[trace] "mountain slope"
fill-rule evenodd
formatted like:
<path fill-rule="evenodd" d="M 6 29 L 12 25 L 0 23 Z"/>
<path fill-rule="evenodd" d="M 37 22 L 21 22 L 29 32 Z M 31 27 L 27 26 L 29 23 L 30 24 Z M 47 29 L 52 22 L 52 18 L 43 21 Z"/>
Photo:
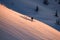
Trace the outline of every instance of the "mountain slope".
<path fill-rule="evenodd" d="M 2 4 L 3 4 L 9 8 L 18 12 L 24 14 L 28 16 L 33 17 L 38 20 L 43 22 L 51 26 L 59 31 L 60 31 L 60 25 L 58 25 L 56 24 L 56 20 L 60 18 L 60 16 L 59 16 L 60 14 L 60 5 L 56 2 L 54 1 L 56 0 L 49 0 L 49 5 L 45 5 L 43 4 L 43 0 L 0 0 Z M 59 17 L 55 17 L 54 14 L 55 16 L 56 9 L 58 11 L 58 15 Z M 39 9 L 38 12 L 35 12 L 35 10 L 37 5 Z"/>
<path fill-rule="evenodd" d="M 30 17 L 23 15 L 14 11 L 10 9 L 9 9 L 3 5 L 0 4 L 0 24 L 1 32 L 1 36 L 2 38 L 0 39 L 5 40 L 3 39 L 10 40 L 59 40 L 60 38 L 59 39 L 60 35 L 60 32 L 59 32 L 48 25 L 45 24 L 40 21 L 34 19 L 32 22 L 30 19 Z M 4 34 L 5 34 L 5 35 L 4 36 Z M 11 37 L 12 37 L 12 38 L 11 39 Z"/>

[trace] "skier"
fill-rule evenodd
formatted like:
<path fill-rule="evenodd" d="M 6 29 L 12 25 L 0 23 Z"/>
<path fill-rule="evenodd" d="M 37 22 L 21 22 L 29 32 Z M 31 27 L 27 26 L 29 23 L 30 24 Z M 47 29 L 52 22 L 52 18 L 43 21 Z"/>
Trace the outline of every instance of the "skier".
<path fill-rule="evenodd" d="M 31 21 L 33 21 L 33 17 L 31 17 Z"/>

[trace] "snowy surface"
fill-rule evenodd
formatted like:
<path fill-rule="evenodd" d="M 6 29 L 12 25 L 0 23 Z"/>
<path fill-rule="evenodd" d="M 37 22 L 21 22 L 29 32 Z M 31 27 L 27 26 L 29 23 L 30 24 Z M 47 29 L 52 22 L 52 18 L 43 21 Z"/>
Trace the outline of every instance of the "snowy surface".
<path fill-rule="evenodd" d="M 34 19 L 34 21 L 31 21 L 30 17 L 26 16 L 27 15 L 22 15 L 22 14 L 14 11 L 10 9 L 9 9 L 3 5 L 0 5 L 0 30 L 1 34 L 0 32 L 1 37 L 0 35 L 0 40 L 60 40 L 60 32 L 56 30 L 50 26 L 46 24 L 45 24 L 42 22 Z M 27 18 L 24 18 L 25 17 Z M 28 19 L 29 19 L 29 20 L 28 21 Z"/>
<path fill-rule="evenodd" d="M 51 26 L 59 31 L 60 31 L 60 25 L 57 25 L 56 23 L 56 19 L 59 19 L 53 15 L 55 15 L 55 13 L 56 9 L 58 12 L 59 18 L 60 16 L 60 4 L 59 6 L 58 1 L 56 2 L 53 0 L 49 0 L 49 5 L 45 5 L 43 4 L 43 0 L 0 0 L 0 2 L 9 8 L 23 14 L 28 16 L 33 17 L 38 20 L 43 22 Z M 39 11 L 37 12 L 35 12 L 36 5 L 37 6 L 39 7 Z"/>

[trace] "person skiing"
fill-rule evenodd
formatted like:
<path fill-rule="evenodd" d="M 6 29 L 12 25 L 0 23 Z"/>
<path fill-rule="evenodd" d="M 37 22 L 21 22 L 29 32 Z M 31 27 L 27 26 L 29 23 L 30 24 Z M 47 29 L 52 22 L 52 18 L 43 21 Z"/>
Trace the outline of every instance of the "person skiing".
<path fill-rule="evenodd" d="M 33 21 L 33 17 L 31 17 L 31 21 Z"/>

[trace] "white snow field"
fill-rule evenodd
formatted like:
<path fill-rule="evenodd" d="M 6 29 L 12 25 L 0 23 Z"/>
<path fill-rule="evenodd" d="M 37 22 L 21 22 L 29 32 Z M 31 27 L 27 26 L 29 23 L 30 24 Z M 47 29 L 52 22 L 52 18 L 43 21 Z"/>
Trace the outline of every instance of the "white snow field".
<path fill-rule="evenodd" d="M 48 25 L 43 23 L 44 22 L 39 21 L 34 19 L 32 22 L 30 19 L 31 18 L 25 15 L 22 15 L 22 14 L 14 11 L 8 8 L 3 5 L 0 4 L 0 40 L 60 40 L 60 32 Z"/>
<path fill-rule="evenodd" d="M 60 6 L 58 3 L 58 0 L 57 1 L 56 3 L 55 0 L 49 0 L 49 5 L 45 5 L 43 4 L 43 0 L 0 0 L 0 2 L 6 6 L 7 7 L 20 13 L 34 18 L 47 24 L 51 26 L 57 30 L 60 31 L 60 25 L 58 25 L 56 24 L 56 20 L 60 18 Z M 58 13 L 58 15 L 59 17 L 56 17 L 54 16 L 57 9 Z M 36 7 L 37 5 L 39 9 L 38 12 L 35 12 Z"/>

